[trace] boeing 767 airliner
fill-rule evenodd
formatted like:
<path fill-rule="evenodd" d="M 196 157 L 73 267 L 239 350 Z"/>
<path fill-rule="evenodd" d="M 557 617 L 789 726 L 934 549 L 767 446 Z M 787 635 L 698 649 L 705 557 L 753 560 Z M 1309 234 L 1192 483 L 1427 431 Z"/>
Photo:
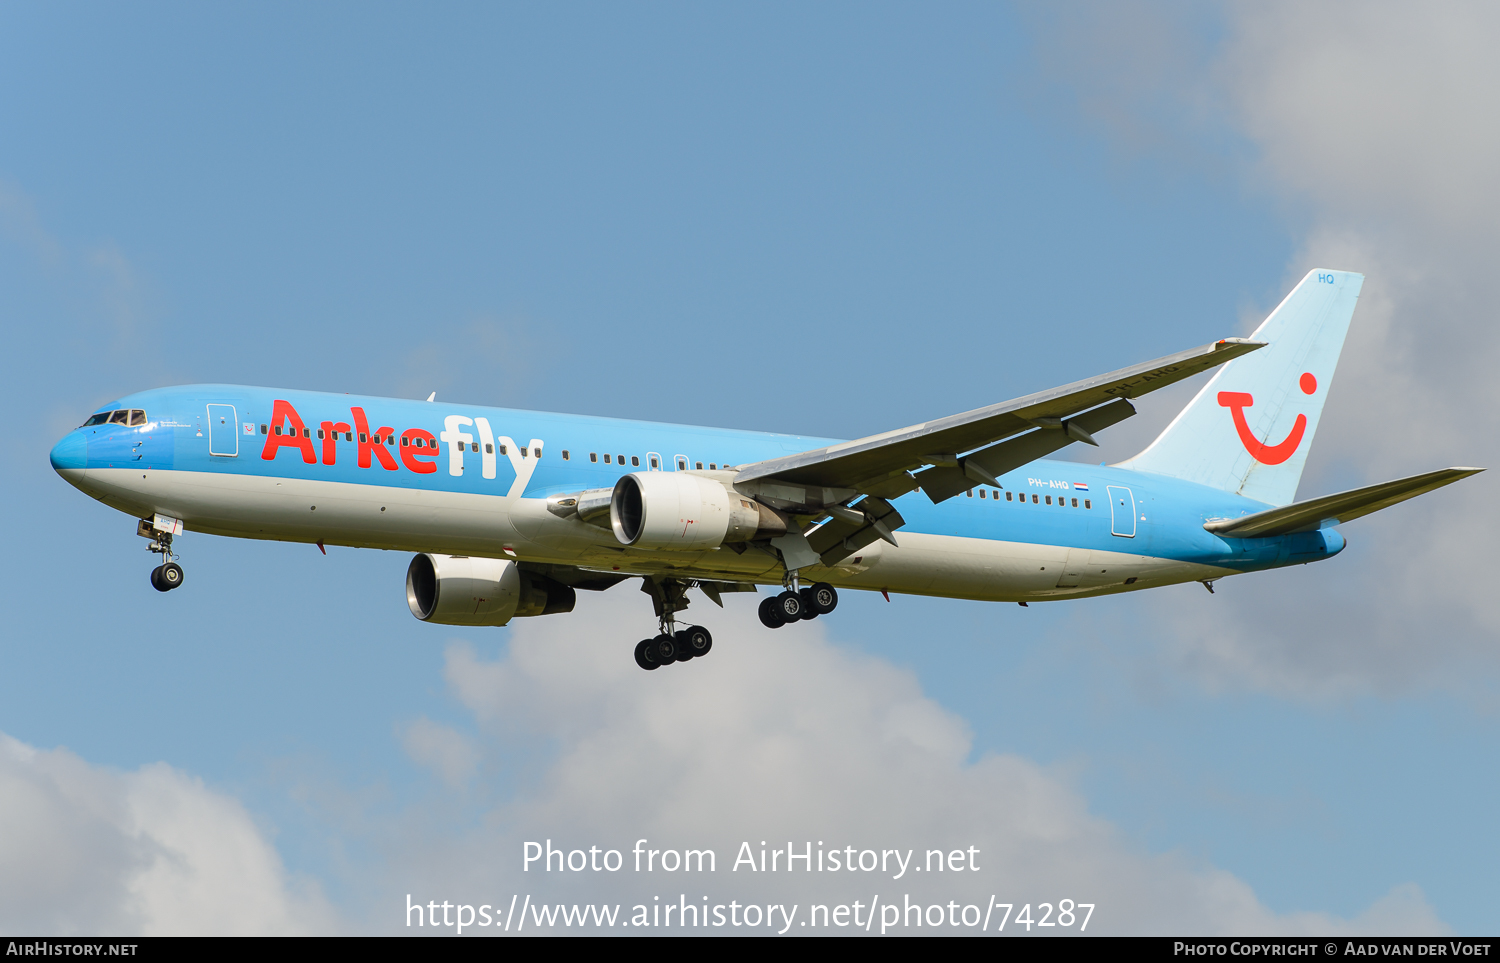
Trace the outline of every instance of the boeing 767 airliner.
<path fill-rule="evenodd" d="M 150 581 L 161 592 L 183 585 L 173 539 L 184 531 L 415 552 L 405 578 L 408 605 L 419 620 L 450 625 L 503 626 L 511 619 L 572 611 L 576 590 L 600 591 L 635 577 L 653 602 L 659 633 L 635 645 L 635 661 L 646 670 L 708 654 L 713 643 L 707 628 L 677 624 L 692 588 L 718 603 L 722 593 L 780 587 L 760 603 L 760 620 L 771 629 L 834 611 L 840 588 L 1014 602 L 1094 596 L 1197 580 L 1209 588 L 1225 576 L 1322 560 L 1344 549 L 1338 525 L 1479 472 L 1454 467 L 1297 503 L 1296 490 L 1364 278 L 1359 274 L 1314 269 L 1248 339 L 1229 338 L 1022 398 L 851 441 L 337 394 L 224 385 L 197 385 L 147 390 L 104 406 L 54 447 L 50 462 L 78 489 L 137 519 L 137 531 L 162 558 Z M 1134 415 L 1131 399 L 1218 366 L 1213 378 L 1149 447 L 1124 463 L 1096 467 L 1044 458 Z"/>

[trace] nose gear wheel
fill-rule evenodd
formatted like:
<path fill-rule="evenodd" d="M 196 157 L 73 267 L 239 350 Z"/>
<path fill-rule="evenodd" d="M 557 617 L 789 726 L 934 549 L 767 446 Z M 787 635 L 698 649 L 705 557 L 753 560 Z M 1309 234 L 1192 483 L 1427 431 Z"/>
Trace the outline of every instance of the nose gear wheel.
<path fill-rule="evenodd" d="M 153 569 L 150 574 L 150 583 L 157 591 L 168 592 L 182 585 L 185 577 L 183 568 L 175 561 L 176 555 L 172 551 L 173 535 L 169 532 L 156 530 L 151 527 L 149 520 L 143 520 L 138 526 L 137 533 L 153 539 L 147 547 L 148 551 L 162 556 L 162 564 Z"/>

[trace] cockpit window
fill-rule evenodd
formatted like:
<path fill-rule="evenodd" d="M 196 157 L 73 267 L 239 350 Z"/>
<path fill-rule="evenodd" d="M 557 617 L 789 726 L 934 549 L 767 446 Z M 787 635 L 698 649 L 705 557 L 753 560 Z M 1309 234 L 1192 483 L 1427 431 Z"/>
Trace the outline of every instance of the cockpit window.
<path fill-rule="evenodd" d="M 88 427 L 107 424 L 116 424 L 130 426 L 145 426 L 148 422 L 146 412 L 141 409 L 122 409 L 113 411 L 97 413 L 88 418 L 81 427 Z"/>

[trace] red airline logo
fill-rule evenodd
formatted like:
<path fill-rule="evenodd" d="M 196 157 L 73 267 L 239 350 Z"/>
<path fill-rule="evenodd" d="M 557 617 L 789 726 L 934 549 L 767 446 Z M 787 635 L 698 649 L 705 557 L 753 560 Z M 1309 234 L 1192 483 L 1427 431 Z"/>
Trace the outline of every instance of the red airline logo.
<path fill-rule="evenodd" d="M 384 470 L 396 471 L 398 466 L 387 445 L 394 447 L 394 430 L 387 426 L 378 427 L 372 433 L 363 407 L 351 407 L 352 426 L 343 422 L 324 421 L 318 434 L 322 441 L 323 465 L 335 465 L 338 439 L 353 441 L 357 432 L 358 444 L 357 454 L 359 468 L 370 468 L 376 459 Z M 261 457 L 266 460 L 274 460 L 282 448 L 289 447 L 297 450 L 306 464 L 316 464 L 318 460 L 312 434 L 290 402 L 278 399 L 274 401 L 270 424 L 274 430 L 267 434 Z M 421 474 L 436 472 L 437 466 L 426 459 L 438 457 L 438 439 L 424 429 L 410 429 L 402 434 L 400 453 L 402 463 L 411 471 Z"/>
<path fill-rule="evenodd" d="M 1306 415 L 1299 413 L 1289 434 L 1280 444 L 1272 445 L 1259 441 L 1251 431 L 1243 410 L 1254 405 L 1253 397 L 1249 392 L 1218 392 L 1217 401 L 1220 406 L 1229 408 L 1238 434 L 1247 451 L 1259 462 L 1269 465 L 1277 465 L 1287 461 L 1299 446 L 1304 436 L 1307 424 Z M 1314 375 L 1308 372 L 1300 376 L 1299 385 L 1304 394 L 1311 395 L 1316 391 L 1317 381 Z"/>

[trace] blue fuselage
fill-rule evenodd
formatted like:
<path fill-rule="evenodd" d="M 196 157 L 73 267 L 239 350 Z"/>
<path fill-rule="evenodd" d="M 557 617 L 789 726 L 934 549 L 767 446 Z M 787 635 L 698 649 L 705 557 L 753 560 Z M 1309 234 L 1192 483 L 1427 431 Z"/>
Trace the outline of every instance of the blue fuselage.
<path fill-rule="evenodd" d="M 622 548 L 608 531 L 554 518 L 543 510 L 548 496 L 611 487 L 625 473 L 657 470 L 720 471 L 836 443 L 830 439 L 418 401 L 225 385 L 193 385 L 140 392 L 100 409 L 144 411 L 143 424 L 99 424 L 74 430 L 53 451 L 53 464 L 70 482 L 122 511 L 144 518 L 156 513 L 182 519 L 187 529 L 238 536 L 499 557 L 642 574 L 673 567 L 688 576 L 779 582 L 771 557 L 755 552 L 644 553 Z M 894 500 L 905 521 L 898 549 L 880 544 L 822 576 L 849 587 L 992 599 L 1051 598 L 1099 594 L 1314 561 L 1336 554 L 1345 542 L 1333 529 L 1269 538 L 1224 538 L 1204 530 L 1205 520 L 1238 517 L 1272 507 L 1241 496 L 1147 472 L 1042 459 L 1000 478 L 1002 488 L 985 486 L 935 505 L 918 491 Z"/>

